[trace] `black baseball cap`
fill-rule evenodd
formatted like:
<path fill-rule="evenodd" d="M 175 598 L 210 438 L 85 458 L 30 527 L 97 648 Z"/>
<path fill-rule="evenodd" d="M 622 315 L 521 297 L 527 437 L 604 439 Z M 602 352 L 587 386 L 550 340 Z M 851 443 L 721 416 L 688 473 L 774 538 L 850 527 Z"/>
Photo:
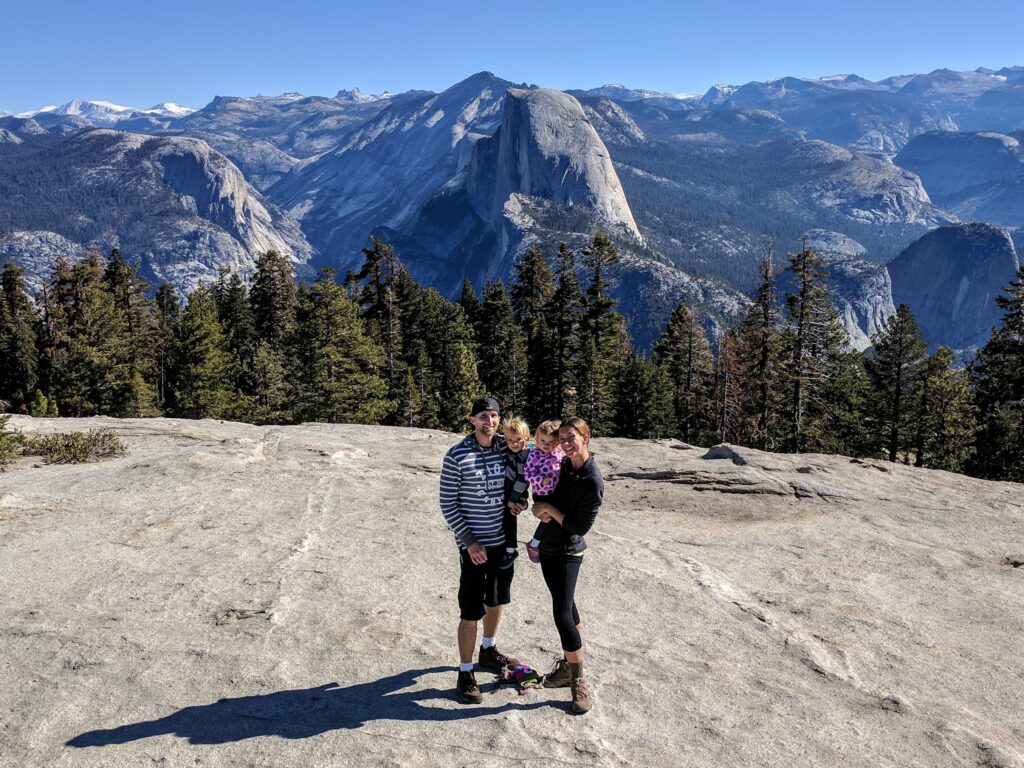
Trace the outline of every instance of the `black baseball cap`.
<path fill-rule="evenodd" d="M 500 405 L 496 399 L 489 397 L 475 399 L 472 406 L 471 416 L 475 416 L 481 412 L 487 410 L 492 410 L 500 414 Z"/>

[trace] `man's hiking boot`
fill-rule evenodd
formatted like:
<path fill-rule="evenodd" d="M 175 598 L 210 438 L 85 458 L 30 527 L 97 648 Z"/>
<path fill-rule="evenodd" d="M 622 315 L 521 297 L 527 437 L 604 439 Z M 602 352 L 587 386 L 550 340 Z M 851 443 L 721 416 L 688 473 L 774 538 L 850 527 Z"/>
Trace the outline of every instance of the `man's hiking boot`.
<path fill-rule="evenodd" d="M 457 691 L 459 700 L 463 703 L 470 704 L 477 704 L 482 703 L 482 693 L 477 683 L 473 672 L 467 672 L 459 671 L 457 681 Z"/>
<path fill-rule="evenodd" d="M 484 648 L 481 646 L 479 653 L 479 658 L 478 663 L 481 668 L 497 672 L 509 666 L 513 667 L 520 662 L 516 659 L 506 656 L 499 651 L 495 645 L 490 648 Z"/>
<path fill-rule="evenodd" d="M 515 550 L 510 551 L 506 550 L 503 554 L 501 562 L 499 566 L 500 570 L 506 570 L 512 567 L 513 564 L 519 553 Z"/>
<path fill-rule="evenodd" d="M 564 657 L 556 661 L 551 671 L 546 674 L 543 679 L 543 688 L 561 688 L 570 686 L 571 675 L 568 663 Z"/>
<path fill-rule="evenodd" d="M 572 695 L 572 711 L 577 714 L 582 714 L 588 712 L 592 706 L 592 695 L 583 673 L 583 662 L 578 663 L 569 663 L 571 678 L 570 684 Z"/>

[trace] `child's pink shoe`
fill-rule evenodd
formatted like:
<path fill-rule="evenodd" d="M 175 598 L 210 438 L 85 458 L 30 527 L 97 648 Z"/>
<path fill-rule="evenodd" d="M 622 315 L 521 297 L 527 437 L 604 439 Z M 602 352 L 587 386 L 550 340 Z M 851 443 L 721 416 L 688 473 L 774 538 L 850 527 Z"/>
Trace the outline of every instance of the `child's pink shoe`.
<path fill-rule="evenodd" d="M 527 547 L 527 551 L 529 560 L 534 563 L 539 563 L 540 559 L 539 546 L 535 546 L 528 544 Z"/>

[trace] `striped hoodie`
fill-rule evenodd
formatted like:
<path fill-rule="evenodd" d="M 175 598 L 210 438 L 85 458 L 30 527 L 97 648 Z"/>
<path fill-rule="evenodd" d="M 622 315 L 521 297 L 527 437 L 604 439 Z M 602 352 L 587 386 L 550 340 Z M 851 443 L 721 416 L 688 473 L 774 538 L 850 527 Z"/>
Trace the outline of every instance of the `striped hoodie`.
<path fill-rule="evenodd" d="M 505 469 L 508 452 L 503 436 L 495 435 L 491 448 L 481 448 L 473 433 L 447 451 L 442 465 L 440 480 L 440 507 L 445 520 L 453 532 L 460 547 L 464 549 L 475 542 L 489 548 L 504 546 L 502 523 Z"/>

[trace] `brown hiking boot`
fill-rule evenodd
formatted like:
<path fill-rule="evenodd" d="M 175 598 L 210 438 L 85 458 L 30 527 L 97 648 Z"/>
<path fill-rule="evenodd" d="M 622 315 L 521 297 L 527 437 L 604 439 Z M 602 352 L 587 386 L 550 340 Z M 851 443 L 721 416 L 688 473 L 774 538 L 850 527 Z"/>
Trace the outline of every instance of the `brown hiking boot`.
<path fill-rule="evenodd" d="M 571 673 L 572 711 L 577 714 L 582 714 L 588 712 L 592 706 L 592 695 L 588 685 L 583 675 L 583 664 L 581 662 L 576 664 L 570 663 L 568 665 Z"/>
<path fill-rule="evenodd" d="M 561 688 L 570 686 L 571 676 L 568 663 L 564 657 L 556 661 L 551 671 L 546 674 L 543 679 L 543 688 Z"/>
<path fill-rule="evenodd" d="M 490 648 L 480 647 L 478 663 L 480 668 L 498 672 L 509 666 L 515 667 L 519 662 L 517 659 L 506 656 L 499 651 L 495 645 Z"/>
<path fill-rule="evenodd" d="M 459 700 L 463 703 L 470 704 L 478 704 L 482 702 L 482 694 L 476 680 L 473 672 L 467 672 L 459 671 L 457 681 L 457 692 Z"/>

